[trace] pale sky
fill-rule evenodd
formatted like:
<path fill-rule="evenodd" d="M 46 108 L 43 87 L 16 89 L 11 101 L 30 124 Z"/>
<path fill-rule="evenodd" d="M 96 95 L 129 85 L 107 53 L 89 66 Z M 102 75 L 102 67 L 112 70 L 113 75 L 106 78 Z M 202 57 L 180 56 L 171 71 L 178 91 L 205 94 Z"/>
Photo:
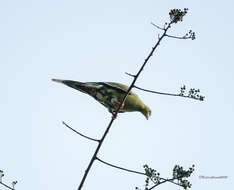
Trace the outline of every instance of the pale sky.
<path fill-rule="evenodd" d="M 147 121 L 140 113 L 130 113 L 120 114 L 114 123 L 98 155 L 102 159 L 113 164 L 143 172 L 143 165 L 147 164 L 160 172 L 162 177 L 171 177 L 173 166 L 179 164 L 186 168 L 195 163 L 195 171 L 190 180 L 193 185 L 191 189 L 208 190 L 233 189 L 233 117 L 234 113 L 233 88 L 234 77 L 233 54 L 233 11 L 234 3 L 230 0 L 219 1 L 215 0 L 201 1 L 171 0 L 157 1 L 153 0 L 143 1 L 111 1 L 39 0 L 6 0 L 0 2 L 0 71 L 1 87 L 0 102 L 1 126 L 0 130 L 1 146 L 0 169 L 5 171 L 4 183 L 10 184 L 13 180 L 17 180 L 16 190 L 32 189 L 37 190 L 72 190 L 77 189 L 89 161 L 96 147 L 96 143 L 82 138 L 63 126 L 62 121 L 66 122 L 75 129 L 93 138 L 100 138 L 111 118 L 105 107 L 86 95 L 65 86 L 51 82 L 51 78 L 67 79 L 81 81 L 108 81 L 119 82 L 129 85 L 133 79 L 124 72 L 136 73 L 157 39 L 158 30 L 149 23 L 152 22 L 161 25 L 169 20 L 168 11 L 173 8 L 190 8 L 183 22 L 173 26 L 169 34 L 176 35 L 183 35 L 191 29 L 196 32 L 196 40 L 180 40 L 165 38 L 137 81 L 137 86 L 158 91 L 176 93 L 184 83 L 189 88 L 199 88 L 206 98 L 204 102 L 174 97 L 157 95 L 134 90 L 152 110 L 152 117 Z M 83 188 L 87 190 L 99 189 L 106 190 L 133 189 L 137 186 L 143 188 L 145 177 L 116 170 L 96 161 L 93 166 Z M 156 189 L 183 189 L 170 183 L 161 185 Z M 208 176 L 228 176 L 228 179 L 199 179 L 199 175 Z"/>

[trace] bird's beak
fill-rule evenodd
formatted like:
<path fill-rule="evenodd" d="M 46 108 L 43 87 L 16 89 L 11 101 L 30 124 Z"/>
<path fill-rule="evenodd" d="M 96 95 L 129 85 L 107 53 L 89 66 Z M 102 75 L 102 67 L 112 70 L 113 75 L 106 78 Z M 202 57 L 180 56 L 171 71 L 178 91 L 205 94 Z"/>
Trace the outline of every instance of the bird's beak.
<path fill-rule="evenodd" d="M 145 116 L 148 121 L 149 117 L 149 114 L 147 113 L 143 115 Z"/>
<path fill-rule="evenodd" d="M 148 120 L 151 115 L 151 111 L 152 110 L 148 111 L 146 115 L 146 119 Z"/>
<path fill-rule="evenodd" d="M 151 115 L 151 111 L 146 105 L 146 109 L 145 107 L 141 112 L 146 118 L 148 120 Z"/>

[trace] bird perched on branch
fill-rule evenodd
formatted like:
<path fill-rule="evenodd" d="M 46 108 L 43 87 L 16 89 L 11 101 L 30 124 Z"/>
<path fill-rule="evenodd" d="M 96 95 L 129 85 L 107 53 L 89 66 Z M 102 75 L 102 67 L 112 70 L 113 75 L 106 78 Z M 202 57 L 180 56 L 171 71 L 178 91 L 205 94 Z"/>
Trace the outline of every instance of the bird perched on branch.
<path fill-rule="evenodd" d="M 62 83 L 70 87 L 80 91 L 87 94 L 91 96 L 107 108 L 109 112 L 111 112 L 113 115 L 120 105 L 129 87 L 125 85 L 119 83 L 109 82 L 84 82 L 86 83 L 76 81 L 68 80 L 52 79 L 52 81 Z M 119 112 L 121 113 L 126 112 L 139 112 L 141 113 L 148 119 L 151 114 L 151 111 L 149 107 L 145 105 L 139 97 L 134 92 L 130 91 L 130 92 L 125 100 L 126 101 L 122 104 Z"/>

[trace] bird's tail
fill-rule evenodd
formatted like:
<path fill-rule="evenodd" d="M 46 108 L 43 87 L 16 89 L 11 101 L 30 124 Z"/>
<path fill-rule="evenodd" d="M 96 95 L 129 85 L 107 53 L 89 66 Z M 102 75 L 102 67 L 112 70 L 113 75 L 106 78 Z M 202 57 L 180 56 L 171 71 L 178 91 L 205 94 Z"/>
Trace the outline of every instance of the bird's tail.
<path fill-rule="evenodd" d="M 63 81 L 65 80 L 56 79 L 52 79 L 52 81 L 60 83 L 65 83 Z"/>
<path fill-rule="evenodd" d="M 69 80 L 53 79 L 52 80 L 52 81 L 64 84 L 70 87 L 80 91 L 84 93 L 86 93 L 90 94 L 90 90 L 92 90 L 88 87 L 87 87 L 86 83 L 75 81 Z"/>
<path fill-rule="evenodd" d="M 75 88 L 78 90 L 79 90 L 80 86 L 86 85 L 84 84 L 86 83 L 71 80 L 66 80 L 56 79 L 52 79 L 52 81 L 64 84 L 70 87 Z"/>

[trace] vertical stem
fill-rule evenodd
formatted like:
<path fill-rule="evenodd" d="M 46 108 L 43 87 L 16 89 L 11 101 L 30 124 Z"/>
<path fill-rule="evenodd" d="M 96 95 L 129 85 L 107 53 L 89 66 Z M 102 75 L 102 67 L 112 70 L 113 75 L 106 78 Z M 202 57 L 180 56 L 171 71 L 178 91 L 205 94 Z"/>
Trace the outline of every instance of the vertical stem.
<path fill-rule="evenodd" d="M 97 157 L 97 153 L 98 153 L 101 146 L 111 126 L 114 120 L 114 118 L 113 116 L 108 126 L 103 135 L 101 139 L 98 143 L 98 145 L 92 157 L 86 170 L 85 169 L 85 173 L 78 188 L 78 190 L 82 190 L 81 189 L 85 181 L 90 169 L 92 166 Z"/>
<path fill-rule="evenodd" d="M 99 142 L 97 147 L 90 161 L 86 170 L 85 171 L 84 175 L 78 188 L 78 190 L 81 190 L 88 174 L 93 164 L 97 157 L 97 155 L 105 138 L 111 127 L 113 122 L 117 116 L 119 111 L 120 111 L 121 107 L 123 103 L 126 99 L 129 93 L 134 86 L 134 85 L 140 74 L 143 70 L 146 64 L 160 43 L 161 41 L 166 35 L 167 30 L 169 29 L 172 23 L 171 21 L 166 28 L 165 28 L 163 33 L 161 37 L 160 37 L 155 45 L 152 49 L 151 51 L 145 60 L 143 64 L 137 74 L 135 75 L 133 80 L 124 97 L 115 113 L 114 113 L 112 118 L 105 131 L 100 141 Z"/>

